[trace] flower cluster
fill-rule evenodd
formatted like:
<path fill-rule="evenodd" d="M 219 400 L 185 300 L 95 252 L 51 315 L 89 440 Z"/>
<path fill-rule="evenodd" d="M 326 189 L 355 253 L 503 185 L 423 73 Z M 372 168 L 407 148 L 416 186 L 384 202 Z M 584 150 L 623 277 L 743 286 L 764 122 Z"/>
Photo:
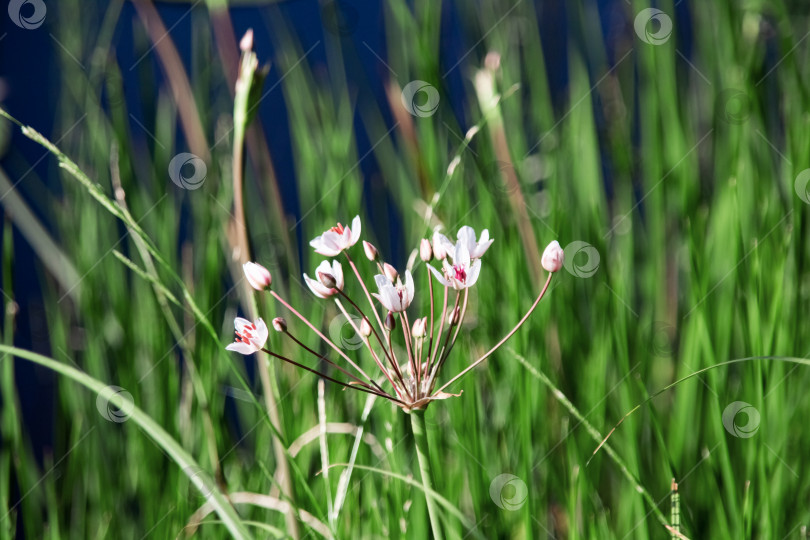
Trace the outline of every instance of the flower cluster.
<path fill-rule="evenodd" d="M 422 239 L 419 250 L 420 259 L 425 263 L 429 297 L 429 312 L 417 314 L 412 323 L 409 315 L 416 293 L 412 268 L 407 268 L 402 275 L 390 264 L 383 261 L 377 248 L 367 241 L 362 242 L 366 257 L 376 265 L 379 273 L 374 276 L 375 293 L 369 290 L 363 277 L 348 252 L 360 239 L 361 223 L 358 215 L 348 227 L 338 224 L 309 242 L 317 254 L 332 258 L 343 256 L 357 279 L 368 304 L 364 309 L 344 290 L 345 282 L 342 263 L 337 260 L 323 260 L 316 269 L 314 278 L 303 273 L 305 284 L 317 298 L 333 300 L 352 325 L 384 377 L 378 381 L 369 376 L 358 363 L 320 331 L 316 325 L 303 316 L 271 288 L 272 278 L 269 272 L 259 264 L 251 262 L 244 264 L 245 277 L 254 289 L 268 292 L 323 340 L 342 360 L 334 361 L 314 351 L 293 335 L 283 317 L 274 318 L 272 327 L 310 354 L 332 366 L 349 378 L 349 382 L 341 381 L 267 349 L 268 328 L 261 318 L 252 323 L 242 318 L 235 318 L 237 340 L 226 348 L 245 355 L 262 351 L 274 357 L 312 372 L 334 383 L 386 398 L 407 411 L 426 408 L 431 401 L 453 396 L 444 390 L 491 355 L 525 322 L 548 288 L 552 275 L 562 267 L 563 251 L 555 240 L 543 253 L 542 264 L 549 274 L 544 287 L 530 309 L 516 326 L 495 346 L 436 390 L 438 377 L 454 346 L 467 311 L 469 291 L 479 280 L 483 257 L 494 241 L 484 229 L 478 237 L 471 226 L 461 227 L 454 242 L 438 231 L 429 239 Z M 443 291 L 441 308 L 437 310 L 439 285 Z M 404 345 L 405 353 L 394 347 L 395 340 Z M 391 388 L 386 392 L 381 384 L 386 381 Z M 395 338 L 397 326 L 401 329 L 401 337 Z"/>

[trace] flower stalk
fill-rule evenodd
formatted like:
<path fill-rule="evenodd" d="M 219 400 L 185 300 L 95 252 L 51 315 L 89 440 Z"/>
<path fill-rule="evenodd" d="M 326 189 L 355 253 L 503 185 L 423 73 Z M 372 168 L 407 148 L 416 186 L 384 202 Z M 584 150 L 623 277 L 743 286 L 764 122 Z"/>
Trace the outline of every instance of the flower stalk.
<path fill-rule="evenodd" d="M 441 526 L 439 519 L 437 504 L 432 495 L 434 483 L 430 464 L 429 445 L 426 431 L 425 414 L 425 409 L 412 410 L 409 416 L 411 429 L 414 439 L 422 483 L 424 489 L 426 502 L 434 540 L 440 540 L 443 538 Z"/>

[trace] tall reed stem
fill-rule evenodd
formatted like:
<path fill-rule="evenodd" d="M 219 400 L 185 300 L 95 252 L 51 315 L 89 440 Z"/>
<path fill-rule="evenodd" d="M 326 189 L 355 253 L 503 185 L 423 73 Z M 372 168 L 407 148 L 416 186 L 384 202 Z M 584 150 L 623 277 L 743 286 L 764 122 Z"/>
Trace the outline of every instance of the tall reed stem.
<path fill-rule="evenodd" d="M 434 540 L 439 540 L 443 539 L 439 518 L 437 506 L 431 494 L 434 490 L 429 455 L 429 447 L 425 425 L 424 414 L 425 410 L 412 410 L 409 415 L 411 422 L 411 427 L 415 442 L 423 487 L 425 491 L 425 496 Z"/>

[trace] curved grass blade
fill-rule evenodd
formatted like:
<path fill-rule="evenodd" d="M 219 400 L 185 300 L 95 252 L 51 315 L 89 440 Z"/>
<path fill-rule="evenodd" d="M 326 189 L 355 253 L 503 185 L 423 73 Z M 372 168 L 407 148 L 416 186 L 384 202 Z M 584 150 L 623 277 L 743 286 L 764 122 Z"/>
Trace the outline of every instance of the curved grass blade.
<path fill-rule="evenodd" d="M 109 400 L 114 406 L 128 411 L 128 416 L 168 454 L 181 468 L 193 483 L 208 500 L 233 537 L 239 539 L 248 539 L 252 537 L 225 496 L 211 479 L 194 472 L 202 470 L 191 455 L 182 448 L 169 433 L 142 410 L 126 401 L 118 394 L 108 394 Z M 15 357 L 30 361 L 52 370 L 82 385 L 98 394 L 106 391 L 107 385 L 79 370 L 33 352 L 0 344 L 0 353 L 5 353 L 6 358 Z"/>

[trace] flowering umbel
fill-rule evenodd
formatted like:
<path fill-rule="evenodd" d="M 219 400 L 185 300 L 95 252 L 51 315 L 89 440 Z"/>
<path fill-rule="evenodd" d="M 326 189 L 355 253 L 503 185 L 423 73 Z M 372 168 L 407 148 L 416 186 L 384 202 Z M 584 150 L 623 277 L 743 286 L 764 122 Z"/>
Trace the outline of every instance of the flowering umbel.
<path fill-rule="evenodd" d="M 460 227 L 455 244 L 441 232 L 435 232 L 431 240 L 422 238 L 418 251 L 428 280 L 429 310 L 425 313 L 408 313 L 424 310 L 428 302 L 418 303 L 412 267 L 401 273 L 383 259 L 378 249 L 368 242 L 363 242 L 363 249 L 370 265 L 376 265 L 378 272 L 374 277 L 376 292 L 369 291 L 359 269 L 347 251 L 360 240 L 361 223 L 358 215 L 352 221 L 351 226 L 336 225 L 310 242 L 316 253 L 329 257 L 344 256 L 368 304 L 363 309 L 347 291 L 342 264 L 338 260 L 322 261 L 316 269 L 314 278 L 303 273 L 304 282 L 317 298 L 332 300 L 352 326 L 390 387 L 387 391 L 351 357 L 270 287 L 272 278 L 265 268 L 255 263 L 244 264 L 245 275 L 253 288 L 270 293 L 275 299 L 321 338 L 340 359 L 336 361 L 306 346 L 296 337 L 284 318 L 273 318 L 273 327 L 283 339 L 288 338 L 308 354 L 340 371 L 349 381 L 341 381 L 266 348 L 268 330 L 261 318 L 252 323 L 239 317 L 235 321 L 237 340 L 226 348 L 245 355 L 261 351 L 340 385 L 386 398 L 406 411 L 425 409 L 431 401 L 458 395 L 445 392 L 446 388 L 489 357 L 526 321 L 547 290 L 552 276 L 562 266 L 562 251 L 556 241 L 549 245 L 543 257 L 543 265 L 550 273 L 545 285 L 532 306 L 516 326 L 495 346 L 436 390 L 436 385 L 443 367 L 452 351 L 467 312 L 469 289 L 477 283 L 482 267 L 482 258 L 494 242 L 486 229 L 478 236 L 471 226 Z M 440 310 L 434 290 L 439 285 L 445 290 Z M 394 347 L 395 338 L 402 347 Z M 430 264 L 434 259 L 439 268 Z"/>

